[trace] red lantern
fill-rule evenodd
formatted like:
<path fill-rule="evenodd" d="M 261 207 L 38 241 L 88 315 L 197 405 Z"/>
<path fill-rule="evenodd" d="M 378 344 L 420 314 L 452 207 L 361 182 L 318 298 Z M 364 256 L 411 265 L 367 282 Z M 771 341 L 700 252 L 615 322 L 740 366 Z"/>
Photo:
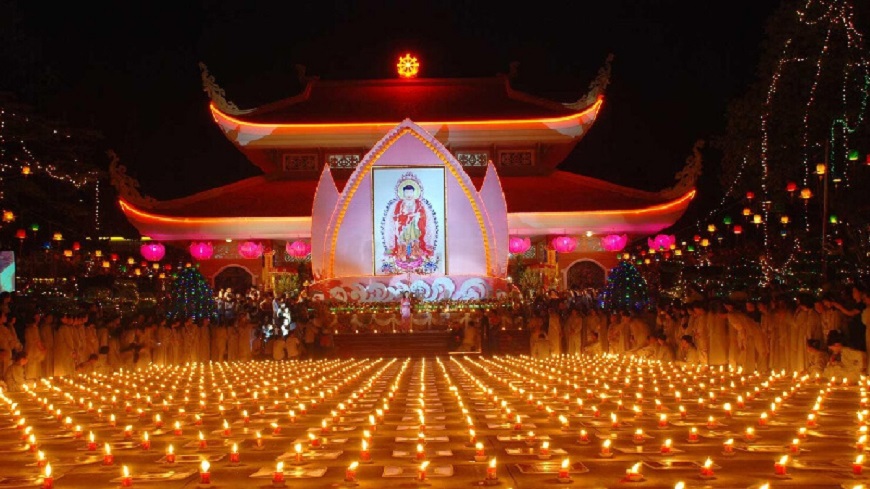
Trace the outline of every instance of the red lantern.
<path fill-rule="evenodd" d="M 296 258 L 303 258 L 309 255 L 311 251 L 311 245 L 304 241 L 298 240 L 291 243 L 288 242 L 285 246 L 285 250 L 289 256 Z"/>
<path fill-rule="evenodd" d="M 159 261 L 164 257 L 165 253 L 165 248 L 163 244 L 159 243 L 146 243 L 141 246 L 140 251 L 142 255 L 146 260 L 154 262 Z"/>
<path fill-rule="evenodd" d="M 16 238 L 22 240 L 26 239 L 26 230 L 24 229 L 18 229 L 16 232 Z"/>
<path fill-rule="evenodd" d="M 742 234 L 743 231 L 742 226 L 738 225 L 735 225 L 733 229 L 733 231 L 735 235 L 739 235 Z"/>
<path fill-rule="evenodd" d="M 209 259 L 213 256 L 214 250 L 213 245 L 209 242 L 195 242 L 190 245 L 189 250 L 192 257 L 198 260 L 205 260 Z"/>
<path fill-rule="evenodd" d="M 786 188 L 786 190 L 790 193 L 792 193 L 796 191 L 798 187 L 796 182 L 788 182 Z"/>
<path fill-rule="evenodd" d="M 601 246 L 605 251 L 616 252 L 623 250 L 627 243 L 628 239 L 627 235 L 614 235 L 608 235 L 601 238 Z"/>
<path fill-rule="evenodd" d="M 522 238 L 515 236 L 509 237 L 509 252 L 512 254 L 522 254 L 529 250 L 531 246 L 530 237 Z"/>
<path fill-rule="evenodd" d="M 751 201 L 752 200 L 756 197 L 755 196 L 754 192 L 750 191 L 749 190 L 746 194 L 746 198 Z"/>
<path fill-rule="evenodd" d="M 245 241 L 247 242 L 240 243 L 238 247 L 238 251 L 241 256 L 246 259 L 256 259 L 262 256 L 264 250 L 264 246 L 260 243 L 255 242 L 251 241 Z"/>
<path fill-rule="evenodd" d="M 75 251 L 79 251 L 81 248 L 81 246 L 79 242 L 74 242 L 72 245 L 72 250 Z"/>
<path fill-rule="evenodd" d="M 696 235 L 693 237 L 693 241 L 697 243 L 701 241 L 701 237 L 700 235 Z"/>
<path fill-rule="evenodd" d="M 118 260 L 119 259 L 119 255 L 115 253 L 111 253 L 113 254 L 110 254 L 110 258 L 113 262 Z"/>
<path fill-rule="evenodd" d="M 562 253 L 567 253 L 571 252 L 576 248 L 577 242 L 573 237 L 567 236 L 560 236 L 553 239 L 552 243 L 553 247 L 557 252 Z"/>
<path fill-rule="evenodd" d="M 165 263 L 164 268 L 166 271 L 170 271 L 172 269 L 172 265 L 170 264 L 166 264 Z"/>

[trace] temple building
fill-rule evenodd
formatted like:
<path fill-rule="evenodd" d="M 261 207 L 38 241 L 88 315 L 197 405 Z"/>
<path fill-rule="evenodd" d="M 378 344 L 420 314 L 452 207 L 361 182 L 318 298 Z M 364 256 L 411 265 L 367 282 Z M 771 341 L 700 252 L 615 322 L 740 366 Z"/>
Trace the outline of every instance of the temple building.
<path fill-rule="evenodd" d="M 590 129 L 603 105 L 610 74 L 610 57 L 587 91 L 573 102 L 554 102 L 512 88 L 511 77 L 434 79 L 402 76 L 393 79 L 332 81 L 303 75 L 304 89 L 297 95 L 245 111 L 230 102 L 203 64 L 200 68 L 216 126 L 263 174 L 178 199 L 158 201 L 140 195 L 133 180 L 115 170 L 121 209 L 141 234 L 153 240 L 185 247 L 194 244 L 209 250 L 199 269 L 219 287 L 223 278 L 233 276 L 269 288 L 300 259 L 310 260 L 315 281 L 321 282 L 354 276 L 357 282 L 344 284 L 346 291 L 369 290 L 376 281 L 389 288 L 391 279 L 378 279 L 379 275 L 407 276 L 406 288 L 426 274 L 430 289 L 436 276 L 457 276 L 504 280 L 512 258 L 538 267 L 549 284 L 563 288 L 582 284 L 577 281 L 603 280 L 607 270 L 618 262 L 612 242 L 648 236 L 672 225 L 683 214 L 692 199 L 700 161 L 681 172 L 674 187 L 658 192 L 643 191 L 556 169 Z M 399 214 L 416 198 L 413 229 L 404 229 Z M 398 64 L 399 75 L 416 74 L 416 61 L 409 56 Z M 491 292 L 501 287 L 490 280 Z"/>

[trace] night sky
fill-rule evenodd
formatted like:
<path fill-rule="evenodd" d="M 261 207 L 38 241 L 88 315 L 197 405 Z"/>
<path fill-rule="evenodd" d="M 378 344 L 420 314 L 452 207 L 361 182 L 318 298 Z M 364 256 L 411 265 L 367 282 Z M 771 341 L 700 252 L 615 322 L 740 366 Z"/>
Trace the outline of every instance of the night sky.
<path fill-rule="evenodd" d="M 755 75 L 766 20 L 779 3 L 768 0 L 731 1 L 615 0 L 604 2 L 509 2 L 459 1 L 417 2 L 216 1 L 138 2 L 61 2 L 0 0 L 8 40 L 3 49 L 16 49 L 15 86 L 4 86 L 45 113 L 104 133 L 106 147 L 115 149 L 146 193 L 160 199 L 179 197 L 248 177 L 258 172 L 224 137 L 209 116 L 196 62 L 205 62 L 230 99 L 244 109 L 290 96 L 299 90 L 294 64 L 306 65 L 308 74 L 327 79 L 394 78 L 396 57 L 407 50 L 419 55 L 423 77 L 475 77 L 507 72 L 511 61 L 520 62 L 517 86 L 529 92 L 561 101 L 572 101 L 584 92 L 609 52 L 615 53 L 611 82 L 600 118 L 561 168 L 647 190 L 657 190 L 671 185 L 696 139 L 710 139 L 724 131 L 727 101 L 743 94 Z"/>

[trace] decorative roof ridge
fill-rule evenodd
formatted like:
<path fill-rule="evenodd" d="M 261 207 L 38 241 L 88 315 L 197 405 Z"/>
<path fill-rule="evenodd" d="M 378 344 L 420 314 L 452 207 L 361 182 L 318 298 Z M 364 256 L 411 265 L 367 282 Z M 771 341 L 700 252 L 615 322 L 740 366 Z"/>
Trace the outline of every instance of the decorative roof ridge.
<path fill-rule="evenodd" d="M 307 101 L 311 97 L 312 88 L 317 84 L 322 82 L 318 76 L 306 76 L 299 79 L 306 84 L 301 91 L 295 95 L 259 106 L 253 110 L 251 115 L 260 115 L 284 108 L 293 105 Z"/>
<path fill-rule="evenodd" d="M 160 203 L 152 197 L 142 195 L 138 180 L 126 174 L 126 166 L 121 164 L 119 156 L 112 150 L 108 150 L 106 154 L 110 157 L 109 172 L 110 182 L 120 197 L 125 200 L 138 206 L 146 208 L 152 208 Z"/>
<path fill-rule="evenodd" d="M 248 114 L 255 109 L 241 109 L 234 103 L 226 99 L 226 91 L 218 85 L 214 76 L 209 73 L 207 66 L 202 62 L 197 63 L 201 71 L 201 75 L 203 87 L 203 91 L 207 93 L 212 102 L 223 112 L 232 115 L 239 115 Z"/>
<path fill-rule="evenodd" d="M 658 194 L 665 198 L 672 198 L 675 196 L 681 195 L 694 188 L 696 183 L 702 172 L 703 155 L 701 151 L 705 145 L 705 140 L 697 140 L 694 144 L 690 155 L 686 158 L 685 165 L 682 169 L 675 174 L 676 183 L 671 187 L 660 191 Z"/>
<path fill-rule="evenodd" d="M 590 106 L 603 96 L 609 83 L 612 70 L 612 62 L 615 54 L 611 53 L 606 57 L 604 65 L 599 70 L 596 76 L 592 81 L 589 86 L 587 93 L 574 102 L 562 104 L 563 106 L 573 110 L 580 110 Z"/>

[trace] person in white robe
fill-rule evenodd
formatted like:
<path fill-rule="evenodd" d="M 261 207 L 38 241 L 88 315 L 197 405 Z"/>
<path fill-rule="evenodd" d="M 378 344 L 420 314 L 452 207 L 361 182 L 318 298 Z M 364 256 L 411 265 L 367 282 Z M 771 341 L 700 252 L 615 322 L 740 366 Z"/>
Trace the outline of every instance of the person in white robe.
<path fill-rule="evenodd" d="M 226 327 L 226 332 L 227 338 L 226 342 L 227 346 L 227 356 L 226 360 L 230 362 L 236 361 L 240 359 L 239 343 L 240 339 L 240 334 L 239 323 L 243 319 L 238 319 Z"/>
<path fill-rule="evenodd" d="M 723 366 L 728 365 L 730 344 L 728 320 L 724 313 L 724 309 L 720 303 L 716 302 L 710 306 L 711 310 L 706 313 L 707 326 L 706 328 L 709 333 L 709 347 L 707 360 L 709 365 L 714 366 Z"/>
<path fill-rule="evenodd" d="M 24 374 L 27 379 L 34 380 L 39 378 L 42 373 L 43 369 L 42 363 L 45 357 L 45 347 L 40 335 L 39 324 L 41 316 L 37 314 L 31 317 L 25 326 L 24 334 L 25 340 L 25 351 L 27 354 L 27 361 L 24 367 Z"/>
<path fill-rule="evenodd" d="M 689 312 L 689 318 L 690 328 L 692 329 L 696 347 L 698 352 L 701 364 L 706 365 L 709 363 L 710 333 L 708 327 L 707 311 L 703 302 L 697 301 L 691 305 Z"/>
<path fill-rule="evenodd" d="M 552 344 L 545 333 L 541 330 L 534 339 L 534 345 L 532 349 L 532 358 L 545 359 L 550 357 L 552 353 L 551 350 Z"/>
<path fill-rule="evenodd" d="M 551 308 L 549 315 L 549 319 L 547 335 L 551 345 L 551 355 L 560 355 L 562 352 L 562 331 L 560 315 L 555 308 Z"/>
<path fill-rule="evenodd" d="M 576 307 L 571 309 L 567 322 L 567 329 L 566 333 L 567 337 L 567 353 L 570 355 L 577 355 L 581 353 L 583 344 L 584 329 L 583 318 L 579 311 Z"/>
<path fill-rule="evenodd" d="M 45 357 L 43 361 L 43 370 L 41 374 L 42 377 L 50 377 L 54 376 L 55 341 L 54 338 L 54 317 L 50 314 L 46 314 L 42 319 L 40 323 L 40 334 L 45 350 Z"/>
<path fill-rule="evenodd" d="M 843 340 L 840 334 L 831 334 L 828 347 L 831 353 L 827 364 L 824 370 L 823 375 L 830 380 L 842 381 L 844 379 L 853 384 L 859 380 L 863 374 L 866 354 L 858 350 L 843 346 Z"/>
<path fill-rule="evenodd" d="M 272 355 L 273 360 L 284 360 L 286 357 L 286 339 L 284 336 L 276 335 L 272 339 L 271 343 Z"/>
<path fill-rule="evenodd" d="M 635 350 L 649 346 L 649 338 L 652 333 L 648 324 L 641 315 L 635 312 L 627 318 L 628 324 L 628 329 L 631 336 L 630 341 L 630 350 Z"/>
<path fill-rule="evenodd" d="M 55 363 L 54 376 L 68 376 L 75 373 L 75 344 L 74 331 L 68 316 L 64 315 L 61 319 L 60 324 L 55 336 Z"/>

